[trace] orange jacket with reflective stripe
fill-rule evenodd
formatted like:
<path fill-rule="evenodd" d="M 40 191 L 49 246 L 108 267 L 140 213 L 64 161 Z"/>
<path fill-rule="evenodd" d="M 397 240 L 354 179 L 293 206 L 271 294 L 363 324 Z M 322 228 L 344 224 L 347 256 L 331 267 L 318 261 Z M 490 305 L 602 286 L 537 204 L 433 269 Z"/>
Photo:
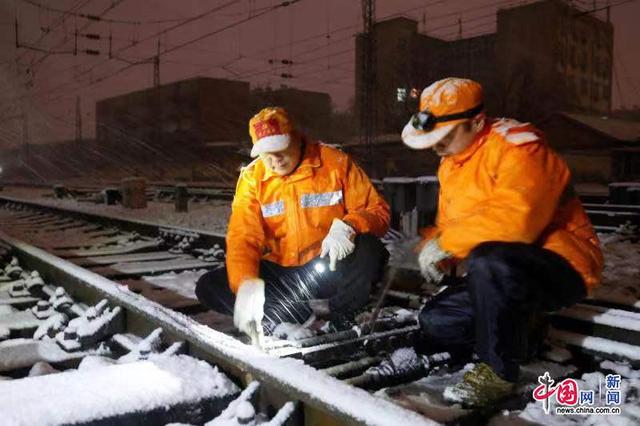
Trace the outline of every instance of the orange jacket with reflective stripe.
<path fill-rule="evenodd" d="M 424 232 L 422 236 L 437 235 L 442 249 L 461 259 L 465 258 L 474 247 L 483 242 L 492 241 L 535 243 L 562 256 L 581 274 L 589 291 L 601 281 L 603 261 L 598 239 L 580 202 L 572 191 L 569 170 L 565 162 L 548 147 L 541 132 L 533 126 L 503 119 L 498 121 L 489 120 L 472 144 L 459 154 L 442 159 L 438 172 L 440 193 L 435 232 Z"/>
<path fill-rule="evenodd" d="M 295 171 L 284 177 L 271 172 L 259 158 L 241 171 L 232 205 L 232 210 L 226 239 L 227 247 L 226 261 L 230 287 L 235 293 L 243 279 L 259 277 L 259 261 L 265 259 L 287 267 L 301 265 L 319 255 L 322 241 L 326 236 L 334 218 L 342 219 L 352 225 L 358 233 L 371 233 L 381 237 L 386 233 L 389 223 L 389 207 L 373 186 L 366 174 L 354 163 L 348 155 L 334 148 L 307 140 L 302 161 Z"/>

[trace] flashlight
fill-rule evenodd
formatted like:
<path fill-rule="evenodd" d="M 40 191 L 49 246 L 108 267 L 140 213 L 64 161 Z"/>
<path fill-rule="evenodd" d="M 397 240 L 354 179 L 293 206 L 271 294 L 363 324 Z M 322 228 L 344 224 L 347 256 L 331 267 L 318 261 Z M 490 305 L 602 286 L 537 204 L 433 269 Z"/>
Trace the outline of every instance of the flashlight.
<path fill-rule="evenodd" d="M 321 261 L 317 261 L 314 265 L 314 270 L 320 274 L 324 273 L 326 269 L 326 265 Z"/>

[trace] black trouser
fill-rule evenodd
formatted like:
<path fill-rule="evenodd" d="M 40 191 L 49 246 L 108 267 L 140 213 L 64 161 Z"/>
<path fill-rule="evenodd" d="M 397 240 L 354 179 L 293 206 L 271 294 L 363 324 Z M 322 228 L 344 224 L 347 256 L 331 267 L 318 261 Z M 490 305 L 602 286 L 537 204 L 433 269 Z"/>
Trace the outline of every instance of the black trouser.
<path fill-rule="evenodd" d="M 381 279 L 384 267 L 388 257 L 388 253 L 381 241 L 370 233 L 356 236 L 354 252 L 342 260 L 337 262 L 336 271 L 329 271 L 328 258 L 315 258 L 303 265 L 294 267 L 286 267 L 264 260 L 260 262 L 260 276 L 265 282 L 265 321 L 275 324 L 283 322 L 295 322 L 302 323 L 312 314 L 307 301 L 311 299 L 328 299 L 332 317 L 353 312 L 367 303 L 372 285 Z M 226 267 L 206 273 L 198 280 L 195 293 L 202 304 L 217 312 L 232 315 L 236 296 L 229 289 Z"/>
<path fill-rule="evenodd" d="M 553 252 L 530 244 L 519 243 L 487 242 L 476 247 L 470 254 L 467 261 L 467 274 L 461 284 L 449 287 L 428 301 L 420 313 L 419 318 L 425 340 L 421 343 L 428 352 L 450 351 L 454 357 L 472 353 L 474 349 L 480 360 L 492 367 L 497 374 L 509 381 L 516 381 L 518 376 L 518 361 L 526 325 L 531 317 L 541 312 L 553 311 L 574 304 L 586 296 L 583 279 L 564 258 Z"/>

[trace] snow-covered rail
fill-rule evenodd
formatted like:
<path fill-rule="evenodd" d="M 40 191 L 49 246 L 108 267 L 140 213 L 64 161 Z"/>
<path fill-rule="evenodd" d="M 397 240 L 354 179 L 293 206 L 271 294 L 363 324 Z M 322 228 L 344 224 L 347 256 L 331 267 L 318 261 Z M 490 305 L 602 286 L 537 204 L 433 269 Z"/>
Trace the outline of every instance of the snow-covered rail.
<path fill-rule="evenodd" d="M 593 203 L 585 203 L 584 206 L 587 214 L 598 232 L 610 232 L 614 231 L 621 225 L 628 224 L 636 226 L 640 226 L 640 205 L 599 204 Z"/>
<path fill-rule="evenodd" d="M 108 213 L 91 213 L 80 209 L 68 207 L 63 208 L 51 203 L 41 202 L 20 198 L 0 196 L 0 204 L 4 209 L 25 210 L 25 216 L 36 214 L 43 215 L 43 220 L 50 219 L 55 216 L 59 216 L 57 220 L 72 219 L 114 228 L 124 232 L 135 232 L 143 236 L 156 238 L 159 234 L 159 227 L 173 237 L 180 237 L 180 242 L 185 238 L 198 236 L 197 245 L 211 246 L 218 245 L 224 249 L 224 234 L 199 230 L 195 232 L 189 229 L 175 226 L 168 226 L 142 220 L 127 219 Z M 67 227 L 60 225 L 61 231 Z"/>
<path fill-rule="evenodd" d="M 229 336 L 203 325 L 184 315 L 162 306 L 130 291 L 126 287 L 4 234 L 0 233 L 5 249 L 19 260 L 13 264 L 24 271 L 39 271 L 43 283 L 25 282 L 33 275 L 23 276 L 11 270 L 11 262 L 5 265 L 5 291 L 13 290 L 15 278 L 21 276 L 26 286 L 17 286 L 35 296 L 41 291 L 59 306 L 65 305 L 60 299 L 68 298 L 65 309 L 75 305 L 78 312 L 82 312 L 72 329 L 61 328 L 54 335 L 54 341 L 46 340 L 53 355 L 49 361 L 72 362 L 61 354 L 69 351 L 77 358 L 89 359 L 80 352 L 94 350 L 91 356 L 104 355 L 109 345 L 96 345 L 97 341 L 82 347 L 65 346 L 65 342 L 80 342 L 92 327 L 88 318 L 102 317 L 105 312 L 112 318 L 102 330 L 104 336 L 120 335 L 116 341 L 121 343 L 131 334 L 153 336 L 154 330 L 162 329 L 162 343 L 170 349 L 177 351 L 181 347 L 175 342 L 184 342 L 182 352 L 196 358 L 210 362 L 238 381 L 258 380 L 270 396 L 270 403 L 279 400 L 282 407 L 290 407 L 282 401 L 299 401 L 306 423 L 325 417 L 348 423 L 379 424 L 383 425 L 404 423 L 421 424 L 433 424 L 429 420 L 413 412 L 348 385 L 297 360 L 270 356 Z M 110 386 L 118 385 L 121 374 L 129 375 L 128 367 L 119 364 L 107 374 L 87 371 L 80 376 L 65 372 L 61 379 L 39 379 L 40 387 L 34 388 L 17 379 L 2 384 L 15 395 L 44 397 L 42 389 L 60 386 L 70 389 L 69 397 L 85 393 L 81 379 L 85 378 Z M 144 376 L 158 374 L 158 386 L 168 388 L 177 381 L 182 389 L 189 387 L 185 380 L 201 380 L 207 384 L 205 371 L 196 370 L 194 376 L 176 377 L 174 372 L 189 371 L 188 367 L 179 363 L 168 365 L 164 370 L 151 360 L 145 359 L 134 369 Z M 15 346 L 38 344 L 32 339 L 13 339 L 11 330 L 6 331 L 4 341 L 0 342 L 0 360 L 12 358 L 8 354 L 3 358 L 3 350 Z M 150 345 L 143 344 L 131 351 L 133 358 L 149 352 Z M 33 312 L 37 310 L 39 297 L 32 297 Z M 62 290 L 46 291 L 51 283 L 66 290 Z M 61 407 L 72 407 L 63 394 L 58 396 L 65 401 Z M 132 384 L 139 392 L 138 399 L 148 393 Z M 102 417 L 109 417 L 111 413 L 103 414 L 101 406 L 96 409 Z M 153 412 L 153 403 L 148 401 L 149 413 Z M 14 364 L 7 370 L 14 371 L 20 366 Z M 36 354 L 48 353 L 39 347 Z M 21 412 L 16 412 L 17 419 L 21 419 Z M 7 293 L 5 303 L 12 296 Z M 199 389 L 207 386 L 193 385 Z M 48 324 L 55 330 L 56 324 Z M 18 402 L 14 396 L 10 401 Z M 169 382 L 160 381 L 165 377 Z"/>
<path fill-rule="evenodd" d="M 69 296 L 83 302 L 65 307 L 68 316 L 82 316 L 88 307 L 94 307 L 106 298 L 111 307 L 119 306 L 126 314 L 114 316 L 115 321 L 123 321 L 112 338 L 121 348 L 129 335 L 148 336 L 161 327 L 163 347 L 167 348 L 184 341 L 183 352 L 218 367 L 243 385 L 255 379 L 261 383 L 261 392 L 251 391 L 252 399 L 267 393 L 272 404 L 285 410 L 276 416 L 284 417 L 293 405 L 283 401 L 300 401 L 293 417 L 310 423 L 328 417 L 349 423 L 398 424 L 398 420 L 429 422 L 424 418 L 357 388 L 378 389 L 389 384 L 376 382 L 366 371 L 396 348 L 411 345 L 419 334 L 415 316 L 422 300 L 420 293 L 393 290 L 387 300 L 395 306 L 389 306 L 376 324 L 374 335 L 361 334 L 363 327 L 334 332 L 323 332 L 319 335 L 293 341 L 268 338 L 266 344 L 268 355 L 245 345 L 227 318 L 206 311 L 176 278 L 185 275 L 192 284 L 197 277 L 190 271 L 195 268 L 201 271 L 218 267 L 224 258 L 224 236 L 181 228 L 63 209 L 28 201 L 0 197 L 0 224 L 11 236 L 2 236 L 20 256 L 20 266 L 41 272 L 46 284 L 66 287 Z M 637 363 L 640 323 L 637 307 L 597 298 L 557 314 L 552 318 L 551 342 L 593 360 L 606 359 Z M 12 304 L 20 312 L 12 312 L 11 323 L 4 317 L 0 305 L 0 347 L 4 336 L 32 338 L 35 321 L 25 310 L 46 311 L 52 308 L 40 296 L 30 293 L 27 281 L 13 287 Z M 76 350 L 72 356 L 62 357 L 60 344 L 49 342 L 52 363 L 77 364 L 81 351 Z M 24 346 L 11 346 L 10 352 L 0 352 L 0 365 L 4 356 L 15 360 L 25 348 L 37 353 L 41 349 L 38 344 L 23 342 Z M 13 371 L 33 366 L 38 360 L 31 359 L 12 366 Z M 58 290 L 45 284 L 43 288 L 48 302 Z M 566 362 L 566 356 L 561 360 L 545 355 L 545 367 L 552 361 Z M 250 412 L 244 402 L 238 401 L 233 407 Z M 395 393 L 385 392 L 387 398 L 397 401 Z M 420 406 L 409 405 L 416 411 L 426 415 Z M 414 379 L 404 377 L 400 383 L 407 383 Z M 467 412 L 460 412 L 459 416 L 472 416 Z M 4 287 L 0 281 L 0 291 L 9 291 Z"/>

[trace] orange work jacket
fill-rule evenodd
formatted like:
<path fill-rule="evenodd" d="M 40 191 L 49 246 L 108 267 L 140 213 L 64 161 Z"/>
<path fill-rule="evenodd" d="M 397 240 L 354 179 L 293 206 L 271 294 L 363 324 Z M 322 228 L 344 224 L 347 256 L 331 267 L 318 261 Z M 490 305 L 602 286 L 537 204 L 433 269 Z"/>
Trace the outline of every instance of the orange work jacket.
<path fill-rule="evenodd" d="M 541 132 L 533 126 L 506 119 L 487 121 L 485 127 L 463 152 L 442 159 L 438 172 L 440 190 L 436 228 L 422 232 L 424 238 L 437 235 L 441 248 L 459 259 L 464 259 L 474 247 L 484 242 L 493 241 L 535 243 L 560 255 L 568 261 L 583 278 L 589 291 L 600 282 L 603 265 L 603 259 L 596 234 L 580 202 L 572 190 L 569 170 L 565 162 L 548 147 Z"/>
<path fill-rule="evenodd" d="M 376 190 L 364 172 L 344 153 L 337 149 L 312 141 L 306 141 L 302 161 L 294 172 L 286 176 L 280 176 L 269 170 L 259 157 L 242 170 L 238 181 L 226 238 L 227 248 L 226 261 L 230 288 L 236 292 L 242 280 L 259 277 L 259 261 L 264 259 L 286 266 L 302 265 L 319 255 L 322 242 L 329 230 L 335 217 L 347 222 L 359 233 L 371 233 L 381 238 L 389 228 L 389 206 Z"/>

